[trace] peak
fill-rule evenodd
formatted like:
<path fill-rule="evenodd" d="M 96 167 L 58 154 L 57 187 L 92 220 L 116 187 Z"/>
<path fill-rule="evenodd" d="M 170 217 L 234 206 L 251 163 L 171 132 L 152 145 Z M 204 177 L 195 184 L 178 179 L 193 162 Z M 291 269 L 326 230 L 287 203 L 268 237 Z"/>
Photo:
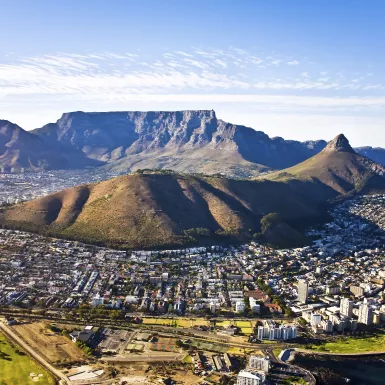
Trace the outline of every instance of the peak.
<path fill-rule="evenodd" d="M 350 145 L 348 140 L 343 134 L 339 134 L 339 135 L 329 142 L 325 148 L 324 151 L 328 151 L 345 152 L 356 153 Z"/>

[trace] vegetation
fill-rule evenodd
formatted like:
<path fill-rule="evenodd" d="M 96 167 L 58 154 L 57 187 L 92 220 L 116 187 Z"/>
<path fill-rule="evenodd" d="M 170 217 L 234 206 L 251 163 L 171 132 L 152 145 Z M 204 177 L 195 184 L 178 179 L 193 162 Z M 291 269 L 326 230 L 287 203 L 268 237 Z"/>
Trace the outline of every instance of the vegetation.
<path fill-rule="evenodd" d="M 318 344 L 304 345 L 303 348 L 305 349 L 309 349 L 321 352 L 336 354 L 353 354 L 358 353 L 381 352 L 385 352 L 385 333 L 379 331 L 375 333 L 368 336 L 347 337 L 343 337 L 336 340 L 335 341 L 325 342 Z"/>
<path fill-rule="evenodd" d="M 18 385 L 32 383 L 33 379 L 37 384 L 44 385 L 51 385 L 55 384 L 54 378 L 39 365 L 23 352 L 16 346 L 6 340 L 4 336 L 0 333 L 0 385 L 7 384 L 13 384 Z M 30 374 L 34 374 L 33 378 Z"/>
<path fill-rule="evenodd" d="M 274 212 L 264 217 L 261 224 L 265 230 L 276 224 L 279 218 L 289 219 L 313 217 L 317 215 L 318 211 L 314 204 L 304 197 L 300 186 L 294 188 L 284 183 L 276 183 L 247 180 L 233 180 L 224 178 L 204 177 L 177 174 L 167 170 L 155 171 L 143 171 L 94 184 L 79 186 L 38 199 L 5 209 L 0 215 L 0 225 L 71 240 L 79 240 L 92 244 L 124 249 L 144 249 L 177 247 L 186 245 L 227 243 L 247 241 L 260 232 L 260 212 Z"/>

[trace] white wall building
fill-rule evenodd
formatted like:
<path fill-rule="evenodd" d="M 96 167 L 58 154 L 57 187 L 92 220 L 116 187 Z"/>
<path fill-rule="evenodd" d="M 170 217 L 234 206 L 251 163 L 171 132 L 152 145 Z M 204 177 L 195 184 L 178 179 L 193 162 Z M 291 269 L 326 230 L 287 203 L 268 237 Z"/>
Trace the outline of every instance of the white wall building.
<path fill-rule="evenodd" d="M 340 313 L 343 315 L 350 317 L 352 317 L 353 313 L 353 308 L 354 302 L 352 301 L 348 298 L 342 298 L 340 304 Z"/>
<path fill-rule="evenodd" d="M 259 372 L 251 370 L 241 370 L 238 375 L 237 378 L 237 385 L 260 385 L 264 383 L 266 379 L 266 375 L 262 372 L 261 371 Z"/>
<path fill-rule="evenodd" d="M 268 373 L 270 368 L 270 361 L 268 358 L 252 355 L 251 355 L 249 359 L 249 368 L 265 371 L 263 372 Z"/>

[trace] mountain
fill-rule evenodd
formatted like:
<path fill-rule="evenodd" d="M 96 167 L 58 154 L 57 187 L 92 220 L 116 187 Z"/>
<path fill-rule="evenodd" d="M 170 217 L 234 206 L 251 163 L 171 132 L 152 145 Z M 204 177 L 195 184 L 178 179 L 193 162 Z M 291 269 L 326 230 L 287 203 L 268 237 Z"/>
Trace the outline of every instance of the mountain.
<path fill-rule="evenodd" d="M 299 185 L 265 181 L 236 180 L 214 177 L 201 177 L 165 172 L 142 172 L 112 179 L 94 184 L 84 185 L 62 191 L 51 195 L 3 209 L 0 218 L 1 224 L 15 228 L 117 247 L 144 248 L 174 246 L 189 243 L 218 242 L 222 239 L 249 239 L 252 234 L 261 231 L 260 219 L 271 212 L 279 212 L 283 221 L 288 223 L 299 221 L 309 222 L 320 216 L 322 203 L 319 196 L 308 193 L 306 184 Z"/>
<path fill-rule="evenodd" d="M 38 170 L 48 168 L 52 168 L 56 169 L 73 167 L 74 168 L 80 168 L 88 166 L 93 167 L 101 164 L 101 162 L 86 158 L 83 153 L 72 148 L 66 148 L 59 143 L 48 143 L 42 138 L 24 130 L 15 124 L 5 120 L 0 120 L 0 166 L 7 168 L 14 168 L 19 171 L 22 168 L 33 170 Z"/>
<path fill-rule="evenodd" d="M 379 164 L 359 154 L 350 146 L 349 142 L 342 133 L 328 143 L 328 145 L 318 154 L 293 167 L 269 174 L 266 179 L 276 181 L 307 181 L 316 184 L 318 187 L 320 184 L 331 189 L 336 194 L 344 195 L 349 193 L 360 192 L 371 192 L 385 188 L 385 166 Z"/>
<path fill-rule="evenodd" d="M 363 147 L 355 148 L 355 149 L 358 153 L 376 162 L 385 166 L 385 149 L 377 147 L 373 148 L 374 147 L 365 146 L 367 147 Z"/>
<path fill-rule="evenodd" d="M 296 244 L 304 241 L 300 230 L 311 223 L 321 220 L 326 211 L 327 202 L 355 193 L 367 193 L 385 190 L 385 168 L 356 153 L 343 135 L 339 135 L 318 154 L 296 166 L 252 180 L 238 180 L 215 177 L 201 177 L 190 175 L 183 175 L 167 171 L 144 171 L 93 184 L 79 186 L 35 200 L 5 208 L 1 214 L 0 223 L 7 226 L 117 247 L 145 248 L 175 246 L 192 242 L 216 242 L 221 238 L 244 239 L 262 231 L 266 241 L 281 245 Z"/>
<path fill-rule="evenodd" d="M 293 165 L 319 152 L 327 143 L 323 141 L 300 142 L 268 137 L 265 133 L 244 126 L 227 123 L 217 118 L 214 111 L 198 110 L 192 111 L 158 112 L 112 112 L 94 113 L 76 112 L 66 113 L 55 123 L 51 123 L 41 128 L 28 132 L 18 128 L 20 135 L 14 139 L 13 146 L 19 155 L 21 167 L 30 168 L 79 168 L 98 165 L 126 172 L 149 168 L 156 169 L 171 169 L 181 172 L 197 172 L 209 174 L 221 173 L 230 176 L 246 177 Z M 0 161 L 0 165 L 12 166 L 15 160 L 6 154 Z M 37 150 L 33 147 L 34 158 L 31 158 L 30 143 L 36 138 L 35 142 L 40 144 Z M 65 162 L 58 161 L 59 154 L 65 157 Z M 6 152 L 0 148 L 0 156 Z"/>
<path fill-rule="evenodd" d="M 58 141 L 63 144 L 80 150 L 89 158 L 107 163 L 108 166 L 121 171 L 133 171 L 139 169 L 171 169 L 181 172 L 200 172 L 210 174 L 221 173 L 233 176 L 244 176 L 255 175 L 261 172 L 293 165 L 307 158 L 320 150 L 324 145 L 323 141 L 306 142 L 286 141 L 281 138 L 270 138 L 265 134 L 248 127 L 230 124 L 218 119 L 213 110 L 158 112 L 116 112 L 96 113 L 74 112 L 65 114 L 56 122 L 31 132 L 39 137 L 43 137 L 54 143 Z"/>
<path fill-rule="evenodd" d="M 315 155 L 324 149 L 327 143 L 323 140 L 302 142 L 287 140 L 279 137 L 271 138 L 264 133 L 245 126 L 232 124 L 217 118 L 214 110 L 196 110 L 192 111 L 114 112 L 74 112 L 66 113 L 56 122 L 28 132 L 7 121 L 0 121 L 0 166 L 31 169 L 69 169 L 99 166 L 121 172 L 130 172 L 140 169 L 171 169 L 175 171 L 187 173 L 222 174 L 231 177 L 250 177 L 293 166 Z M 359 153 L 385 165 L 385 150 L 364 147 L 357 149 Z"/>

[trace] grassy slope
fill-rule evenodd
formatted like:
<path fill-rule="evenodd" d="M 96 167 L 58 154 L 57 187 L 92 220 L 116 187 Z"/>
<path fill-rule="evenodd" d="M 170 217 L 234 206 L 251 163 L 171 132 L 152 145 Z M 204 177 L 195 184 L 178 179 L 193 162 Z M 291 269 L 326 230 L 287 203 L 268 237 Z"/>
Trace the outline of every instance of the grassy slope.
<path fill-rule="evenodd" d="M 373 173 L 368 170 L 358 161 L 363 158 L 359 155 L 347 152 L 321 152 L 315 156 L 293 167 L 277 172 L 268 175 L 266 178 L 270 180 L 288 182 L 292 180 L 297 180 L 308 181 L 314 183 L 321 183 L 329 187 L 339 194 L 345 194 L 358 187 L 361 181 L 371 176 Z"/>
<path fill-rule="evenodd" d="M 319 206 L 324 200 L 324 194 L 334 194 L 327 189 L 321 194 L 310 193 L 309 189 L 314 187 L 306 182 L 294 183 L 248 181 L 214 178 L 200 178 L 187 175 L 150 173 L 142 175 L 137 174 L 124 176 L 100 183 L 70 189 L 13 207 L 2 215 L 2 223 L 18 225 L 22 228 L 42 231 L 48 229 L 70 238 L 75 238 L 87 241 L 97 241 L 135 248 L 177 245 L 185 242 L 184 230 L 200 227 L 209 229 L 213 234 L 219 230 L 227 234 L 259 231 L 261 217 L 271 212 L 279 212 L 286 221 L 300 221 L 319 215 Z"/>
<path fill-rule="evenodd" d="M 310 349 L 326 353 L 341 354 L 370 353 L 371 352 L 385 352 L 385 334 L 381 333 L 368 337 L 350 337 L 342 338 L 336 341 L 323 343 L 319 345 L 305 345 L 304 348 L 307 349 L 312 348 Z"/>
<path fill-rule="evenodd" d="M 36 384 L 43 385 L 51 385 L 55 384 L 55 380 L 40 366 L 26 355 L 21 355 L 15 352 L 17 351 L 8 342 L 2 334 L 0 334 L 0 352 L 5 353 L 5 358 L 0 358 L 0 383 L 4 382 L 5 384 L 20 385 Z M 36 382 L 31 379 L 30 373 L 43 374 L 43 376 Z"/>

